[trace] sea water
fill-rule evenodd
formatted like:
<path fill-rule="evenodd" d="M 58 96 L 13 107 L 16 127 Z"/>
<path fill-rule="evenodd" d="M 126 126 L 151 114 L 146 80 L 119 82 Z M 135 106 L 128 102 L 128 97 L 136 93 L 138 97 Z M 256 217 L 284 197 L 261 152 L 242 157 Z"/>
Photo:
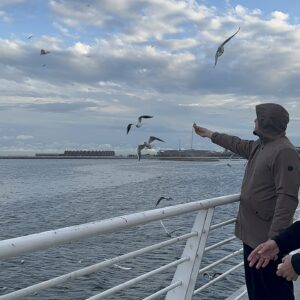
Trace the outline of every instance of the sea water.
<path fill-rule="evenodd" d="M 246 161 L 234 161 L 228 165 L 226 160 L 210 162 L 165 161 L 145 159 L 139 162 L 133 159 L 1 159 L 0 164 L 0 239 L 2 240 L 49 230 L 95 221 L 132 213 L 153 209 L 160 196 L 170 197 L 174 200 L 160 202 L 159 207 L 167 206 L 231 194 L 239 193 Z M 110 235 L 104 235 L 29 254 L 0 261 L 0 295 L 94 264 L 108 258 L 139 249 L 151 244 L 160 242 L 168 238 L 159 222 L 149 224 Z M 76 299 L 85 299 L 132 278 L 150 271 L 179 258 L 185 243 L 181 243 L 140 256 L 119 264 L 130 269 L 126 270 L 110 267 L 89 275 L 37 293 L 23 299 L 49 299 L 53 300 Z M 171 269 L 108 298 L 130 300 L 141 299 L 170 284 L 175 269 Z M 244 283 L 242 268 L 192 299 L 224 299 Z M 180 228 L 177 234 L 190 232 L 195 214 L 187 216 L 181 216 L 164 221 L 169 230 Z M 211 251 L 203 260 L 203 266 L 241 247 L 241 243 L 236 241 L 220 250 Z M 238 203 L 215 209 L 214 223 L 235 217 Z M 211 236 L 208 242 L 213 243 L 232 235 L 234 226 L 228 226 L 226 230 L 220 230 Z M 196 288 L 209 281 L 204 275 L 199 275 Z M 234 265 L 226 263 L 216 267 L 219 273 Z M 235 263 L 241 260 L 241 256 L 234 259 Z"/>

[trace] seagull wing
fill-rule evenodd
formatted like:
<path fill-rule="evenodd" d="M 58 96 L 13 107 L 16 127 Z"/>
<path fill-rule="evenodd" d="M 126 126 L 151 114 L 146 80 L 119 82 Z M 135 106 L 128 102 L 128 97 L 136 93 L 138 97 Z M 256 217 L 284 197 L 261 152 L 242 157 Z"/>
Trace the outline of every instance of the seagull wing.
<path fill-rule="evenodd" d="M 128 124 L 127 129 L 127 134 L 128 134 L 130 130 L 132 125 L 135 125 L 133 124 Z"/>
<path fill-rule="evenodd" d="M 221 45 L 222 46 L 223 46 L 228 42 L 239 32 L 240 28 L 240 26 L 237 31 L 231 36 L 224 41 Z"/>
<path fill-rule="evenodd" d="M 139 117 L 138 120 L 140 123 L 142 120 L 142 118 L 153 118 L 153 116 L 145 115 L 143 115 Z"/>
<path fill-rule="evenodd" d="M 164 230 L 169 237 L 171 237 L 170 233 L 169 232 L 165 226 L 162 220 L 160 220 L 160 222 Z"/>
<path fill-rule="evenodd" d="M 165 142 L 165 141 L 154 136 L 150 136 L 148 142 L 149 144 L 153 142 L 155 140 L 162 141 L 160 142 Z"/>
<path fill-rule="evenodd" d="M 137 152 L 138 160 L 140 160 L 141 156 L 141 150 L 145 148 L 145 146 L 143 143 L 142 145 L 138 145 Z"/>
<path fill-rule="evenodd" d="M 117 264 L 114 264 L 114 266 L 120 269 L 125 270 L 130 270 L 133 268 L 128 267 L 124 267 Z"/>
<path fill-rule="evenodd" d="M 159 204 L 161 200 L 165 199 L 165 197 L 160 197 L 157 201 L 155 206 L 159 206 L 157 205 Z"/>

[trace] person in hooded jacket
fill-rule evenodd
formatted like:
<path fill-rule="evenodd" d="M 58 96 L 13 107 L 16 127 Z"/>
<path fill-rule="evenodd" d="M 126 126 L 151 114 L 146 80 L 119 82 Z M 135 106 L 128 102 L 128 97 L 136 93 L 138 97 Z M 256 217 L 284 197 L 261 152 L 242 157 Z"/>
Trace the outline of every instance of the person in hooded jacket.
<path fill-rule="evenodd" d="M 254 134 L 258 136 L 258 140 L 243 140 L 237 137 L 212 131 L 206 128 L 193 124 L 194 130 L 199 136 L 210 138 L 212 142 L 237 154 L 248 160 L 241 188 L 239 209 L 235 229 L 235 235 L 243 241 L 245 277 L 249 300 L 294 300 L 293 283 L 276 275 L 277 267 L 285 253 L 279 253 L 277 260 L 273 260 L 264 268 L 255 268 L 249 266 L 247 259 L 254 248 L 269 239 L 274 237 L 292 224 L 294 214 L 298 204 L 298 197 L 300 178 L 300 161 L 299 156 L 295 148 L 286 136 L 286 130 L 289 119 L 289 114 L 281 105 L 272 103 L 265 103 L 256 106 L 256 114 Z"/>

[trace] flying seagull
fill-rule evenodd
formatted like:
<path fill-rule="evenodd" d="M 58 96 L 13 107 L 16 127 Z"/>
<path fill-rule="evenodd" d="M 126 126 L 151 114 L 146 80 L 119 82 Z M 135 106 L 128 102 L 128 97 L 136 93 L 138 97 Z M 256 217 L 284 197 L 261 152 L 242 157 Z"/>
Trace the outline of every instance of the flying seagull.
<path fill-rule="evenodd" d="M 160 197 L 156 203 L 155 207 L 156 206 L 162 201 L 160 200 L 168 200 L 166 201 L 170 200 L 174 200 L 173 199 L 172 197 L 162 197 L 164 196 Z"/>
<path fill-rule="evenodd" d="M 172 234 L 177 231 L 182 229 L 182 227 L 174 229 L 175 230 L 170 231 L 167 229 L 163 221 L 161 219 L 160 222 L 164 230 L 167 235 L 167 236 L 172 237 Z M 160 203 L 160 201 L 164 199 L 167 200 L 173 200 L 173 198 L 169 197 L 160 197 L 156 203 L 155 207 L 156 206 Z"/>
<path fill-rule="evenodd" d="M 51 52 L 49 51 L 47 51 L 43 49 L 40 50 L 40 55 L 45 55 Z"/>
<path fill-rule="evenodd" d="M 153 116 L 143 115 L 141 116 L 139 116 L 138 119 L 138 123 L 134 124 L 132 123 L 128 124 L 127 129 L 127 134 L 128 134 L 131 128 L 132 125 L 133 127 L 133 125 L 137 127 L 138 128 L 139 128 L 143 125 L 142 123 L 142 119 L 145 118 L 153 118 Z"/>
<path fill-rule="evenodd" d="M 156 140 L 163 142 L 165 142 L 165 141 L 156 137 L 152 136 L 150 136 L 148 140 L 148 142 L 144 142 L 143 144 L 139 145 L 138 144 L 137 152 L 138 160 L 140 160 L 141 156 L 141 150 L 145 149 L 144 148 L 148 149 L 152 149 L 152 147 L 151 143 Z"/>
<path fill-rule="evenodd" d="M 239 32 L 240 28 L 240 26 L 237 31 L 231 36 L 224 41 L 218 48 L 215 55 L 215 63 L 214 67 L 216 66 L 218 59 L 224 52 L 224 47 L 227 42 L 228 42 Z"/>
<path fill-rule="evenodd" d="M 34 36 L 32 35 L 30 35 L 26 38 L 29 39 L 30 39 Z"/>
<path fill-rule="evenodd" d="M 172 233 L 176 232 L 177 231 L 182 229 L 182 227 L 175 229 L 171 231 L 168 231 L 162 220 L 160 220 L 160 222 L 164 230 L 167 235 L 167 236 L 172 237 Z"/>

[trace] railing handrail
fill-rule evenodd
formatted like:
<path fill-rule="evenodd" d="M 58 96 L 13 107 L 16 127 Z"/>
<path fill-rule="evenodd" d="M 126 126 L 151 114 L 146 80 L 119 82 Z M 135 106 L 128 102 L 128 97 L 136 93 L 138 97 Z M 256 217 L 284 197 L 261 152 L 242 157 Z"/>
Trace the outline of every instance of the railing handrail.
<path fill-rule="evenodd" d="M 106 233 L 111 233 L 139 225 L 143 225 L 155 221 L 184 214 L 206 209 L 239 201 L 240 194 L 233 194 L 230 195 L 192 202 L 151 210 L 141 212 L 88 223 L 43 232 L 15 238 L 0 241 L 0 259 L 2 259 L 17 256 L 29 252 L 45 249 L 66 243 Z"/>

